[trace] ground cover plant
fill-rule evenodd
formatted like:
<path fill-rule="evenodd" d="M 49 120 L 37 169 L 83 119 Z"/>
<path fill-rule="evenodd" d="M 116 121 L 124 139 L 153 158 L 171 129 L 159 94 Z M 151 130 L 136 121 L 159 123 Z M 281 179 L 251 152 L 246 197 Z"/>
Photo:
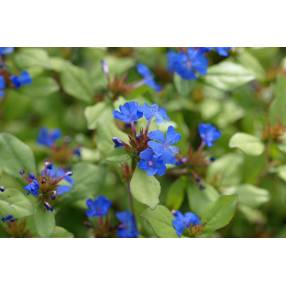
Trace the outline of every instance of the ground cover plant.
<path fill-rule="evenodd" d="M 286 230 L 286 49 L 278 48 L 179 47 L 175 48 L 0 48 L 0 237 L 33 237 L 150 238 L 243 237 L 285 237 Z"/>

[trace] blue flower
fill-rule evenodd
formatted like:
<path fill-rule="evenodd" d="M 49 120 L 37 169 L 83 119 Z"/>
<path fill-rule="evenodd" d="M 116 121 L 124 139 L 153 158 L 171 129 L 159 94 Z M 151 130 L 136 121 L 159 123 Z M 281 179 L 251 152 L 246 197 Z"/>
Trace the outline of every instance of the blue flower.
<path fill-rule="evenodd" d="M 175 131 L 174 127 L 173 126 L 169 126 L 165 137 L 163 132 L 159 130 L 157 130 L 149 132 L 148 137 L 153 141 L 148 141 L 148 146 L 152 149 L 156 156 L 161 158 L 166 164 L 176 164 L 176 158 L 175 156 L 178 152 L 179 151 L 177 147 L 173 146 L 175 144 L 181 139 L 181 135 Z"/>
<path fill-rule="evenodd" d="M 50 129 L 45 128 L 41 128 L 37 139 L 37 143 L 42 145 L 50 147 L 55 144 L 55 140 L 56 141 L 61 137 L 61 133 L 60 129 L 48 130 Z"/>
<path fill-rule="evenodd" d="M 123 147 L 124 145 L 122 141 L 122 140 L 117 137 L 113 137 L 112 140 L 114 144 L 114 147 L 117 148 Z"/>
<path fill-rule="evenodd" d="M 154 117 L 155 118 L 157 123 L 159 124 L 169 120 L 169 118 L 167 114 L 165 109 L 160 107 L 156 104 L 152 104 L 152 105 L 145 103 L 140 109 L 143 113 L 144 117 L 149 121 Z"/>
<path fill-rule="evenodd" d="M 5 90 L 6 84 L 4 77 L 0 75 L 0 97 L 4 96 L 4 90 L 3 92 L 4 88 Z"/>
<path fill-rule="evenodd" d="M 134 238 L 138 237 L 139 233 L 136 226 L 136 222 L 134 217 L 133 214 L 128 211 L 124 211 L 122 212 L 118 212 L 116 215 L 117 219 L 119 220 L 121 224 L 119 226 L 117 232 L 117 236 L 120 238 Z"/>
<path fill-rule="evenodd" d="M 17 76 L 13 75 L 10 77 L 10 79 L 13 83 L 16 88 L 19 88 L 25 85 L 28 85 L 32 83 L 32 79 L 30 75 L 27 71 L 23 71 L 20 75 Z"/>
<path fill-rule="evenodd" d="M 74 181 L 71 176 L 72 176 L 72 172 L 70 171 L 65 171 L 64 169 L 55 167 L 53 164 L 49 163 L 48 162 L 49 166 L 44 169 L 41 174 L 43 177 L 47 177 L 49 181 L 50 180 L 51 180 L 56 183 L 56 193 L 57 195 L 61 195 L 65 193 L 70 191 L 74 184 Z"/>
<path fill-rule="evenodd" d="M 13 215 L 8 215 L 6 216 L 1 218 L 1 221 L 4 222 L 15 222 L 16 221 L 16 217 L 15 219 Z"/>
<path fill-rule="evenodd" d="M 111 201 L 106 198 L 107 197 L 100 195 L 96 200 L 88 199 L 86 202 L 88 209 L 85 214 L 89 217 L 99 217 L 106 216 L 111 206 Z"/>
<path fill-rule="evenodd" d="M 144 83 L 153 89 L 158 92 L 161 90 L 161 86 L 156 83 L 154 79 L 154 75 L 152 74 L 150 70 L 146 65 L 142 64 L 138 64 L 137 66 L 137 70 L 139 74 L 143 77 L 144 81 Z"/>
<path fill-rule="evenodd" d="M 168 53 L 168 69 L 172 72 L 174 72 L 181 76 L 184 79 L 189 80 L 196 79 L 198 74 L 204 75 L 207 73 L 208 61 L 204 53 L 201 49 L 188 48 L 187 52 L 179 52 L 177 53 L 172 51 Z"/>
<path fill-rule="evenodd" d="M 27 194 L 30 194 L 34 196 L 38 196 L 39 194 L 40 185 L 37 179 L 35 178 L 33 178 L 31 182 L 23 188 L 29 193 Z"/>
<path fill-rule="evenodd" d="M 143 114 L 140 110 L 138 103 L 131 101 L 132 102 L 128 102 L 123 105 L 119 106 L 119 111 L 115 110 L 113 113 L 114 118 L 115 118 L 126 123 L 133 123 L 135 122 L 143 116 Z"/>
<path fill-rule="evenodd" d="M 12 47 L 1 47 L 0 50 L 0 56 L 12 53 L 14 50 L 14 48 Z"/>
<path fill-rule="evenodd" d="M 176 232 L 179 237 L 183 235 L 184 231 L 190 227 L 191 226 L 196 226 L 201 224 L 201 221 L 199 217 L 195 214 L 191 212 L 187 212 L 185 215 L 180 212 L 181 211 L 176 211 L 173 213 L 174 219 L 172 223 L 172 224 Z"/>
<path fill-rule="evenodd" d="M 157 175 L 161 176 L 165 174 L 166 170 L 166 167 L 163 160 L 159 157 L 155 156 L 154 152 L 149 148 L 146 149 L 140 153 L 140 160 L 138 164 L 138 167 L 143 170 L 150 176 Z"/>
<path fill-rule="evenodd" d="M 221 132 L 217 129 L 211 124 L 203 123 L 199 125 L 199 133 L 202 141 L 209 147 L 213 146 L 213 143 L 221 137 Z"/>

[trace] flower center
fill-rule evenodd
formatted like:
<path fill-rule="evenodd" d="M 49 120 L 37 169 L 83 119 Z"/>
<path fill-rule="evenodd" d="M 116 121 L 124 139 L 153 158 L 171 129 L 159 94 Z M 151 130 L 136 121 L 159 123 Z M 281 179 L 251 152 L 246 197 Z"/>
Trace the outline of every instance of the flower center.
<path fill-rule="evenodd" d="M 153 161 L 148 161 L 148 166 L 152 167 L 153 165 Z"/>

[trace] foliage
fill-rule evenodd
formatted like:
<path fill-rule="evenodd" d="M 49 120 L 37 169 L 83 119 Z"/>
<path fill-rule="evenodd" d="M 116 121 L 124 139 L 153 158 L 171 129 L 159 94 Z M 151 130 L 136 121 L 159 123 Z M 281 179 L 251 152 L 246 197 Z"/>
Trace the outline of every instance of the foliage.
<path fill-rule="evenodd" d="M 0 237 L 200 237 L 281 237 L 285 233 L 286 171 L 286 99 L 285 50 L 266 48 L 22 48 L 10 49 L 0 48 Z"/>

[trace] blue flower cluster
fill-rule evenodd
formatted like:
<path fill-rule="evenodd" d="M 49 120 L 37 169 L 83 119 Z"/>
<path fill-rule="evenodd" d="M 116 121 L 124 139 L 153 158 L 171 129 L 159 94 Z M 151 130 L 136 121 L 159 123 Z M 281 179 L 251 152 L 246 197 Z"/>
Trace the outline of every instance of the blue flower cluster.
<path fill-rule="evenodd" d="M 44 168 L 41 173 L 38 177 L 31 173 L 26 176 L 25 175 L 24 171 L 20 171 L 20 173 L 25 179 L 29 183 L 23 188 L 28 192 L 26 193 L 37 197 L 41 196 L 41 199 L 43 199 L 45 208 L 50 211 L 54 209 L 53 208 L 50 203 L 52 201 L 56 199 L 56 197 L 70 191 L 74 184 L 74 180 L 72 178 L 72 171 L 66 171 L 61 168 L 57 168 L 51 162 L 46 162 Z"/>
<path fill-rule="evenodd" d="M 199 217 L 195 214 L 191 212 L 186 212 L 188 213 L 183 214 L 179 211 L 174 211 L 173 214 L 174 218 L 172 223 L 174 228 L 175 229 L 178 236 L 181 237 L 185 231 L 186 230 L 193 226 L 196 226 L 201 225 L 201 221 Z"/>
<path fill-rule="evenodd" d="M 208 66 L 208 61 L 205 54 L 211 50 L 215 50 L 219 55 L 224 56 L 228 56 L 228 52 L 230 51 L 230 48 L 226 48 L 220 47 L 222 48 L 187 48 L 186 51 L 184 49 L 178 52 L 172 51 L 168 52 L 167 56 L 168 62 L 168 69 L 172 72 L 177 74 L 184 79 L 189 80 L 197 79 L 198 75 L 206 75 Z"/>
<path fill-rule="evenodd" d="M 169 126 L 166 134 L 159 130 L 148 132 L 149 127 L 153 118 L 159 124 L 170 119 L 169 118 L 165 110 L 156 104 L 149 105 L 149 104 L 140 105 L 135 102 L 128 102 L 119 107 L 119 111 L 115 110 L 113 114 L 115 118 L 126 123 L 133 125 L 134 138 L 135 137 L 134 141 L 138 143 L 138 146 L 142 147 L 140 140 L 146 142 L 146 146 L 144 146 L 144 150 L 136 150 L 140 160 L 138 164 L 139 168 L 145 171 L 149 176 L 157 175 L 161 176 L 165 174 L 166 170 L 166 164 L 176 164 L 176 155 L 179 151 L 177 147 L 173 146 L 182 138 L 180 134 L 176 132 L 174 126 Z M 139 119 L 144 117 L 147 121 L 147 125 L 145 131 L 138 135 L 135 128 L 135 124 Z M 116 148 L 117 147 L 129 146 L 125 143 L 118 138 L 112 138 Z"/>
<path fill-rule="evenodd" d="M 211 124 L 203 123 L 202 122 L 199 126 L 199 134 L 204 145 L 205 145 L 208 147 L 212 147 L 215 141 L 219 139 L 221 137 L 221 133 L 216 127 Z"/>
<path fill-rule="evenodd" d="M 8 86 L 12 86 L 16 88 L 17 89 L 23 86 L 28 85 L 32 83 L 32 79 L 29 73 L 26 71 L 21 72 L 19 75 L 10 75 L 8 71 L 6 70 L 5 65 L 1 65 L 0 68 L 0 97 L 4 97 L 4 89 Z M 0 57 L 11 53 L 14 51 L 14 48 L 1 47 L 0 50 Z"/>
<path fill-rule="evenodd" d="M 161 86 L 155 82 L 157 81 L 154 80 L 154 76 L 150 70 L 146 65 L 142 64 L 138 64 L 137 66 L 137 70 L 138 72 L 143 78 L 144 83 L 157 92 L 160 92 L 161 90 Z"/>
<path fill-rule="evenodd" d="M 117 237 L 122 238 L 134 238 L 138 237 L 139 233 L 137 229 L 135 218 L 133 214 L 128 211 L 125 211 L 121 212 L 117 212 L 116 215 L 117 219 L 120 221 L 120 225 L 118 226 L 116 234 L 117 234 Z M 110 200 L 108 200 L 105 196 L 99 195 L 95 200 L 89 199 L 86 201 L 87 209 L 86 214 L 89 218 L 96 217 L 103 218 L 101 217 L 106 217 L 112 204 Z"/>

